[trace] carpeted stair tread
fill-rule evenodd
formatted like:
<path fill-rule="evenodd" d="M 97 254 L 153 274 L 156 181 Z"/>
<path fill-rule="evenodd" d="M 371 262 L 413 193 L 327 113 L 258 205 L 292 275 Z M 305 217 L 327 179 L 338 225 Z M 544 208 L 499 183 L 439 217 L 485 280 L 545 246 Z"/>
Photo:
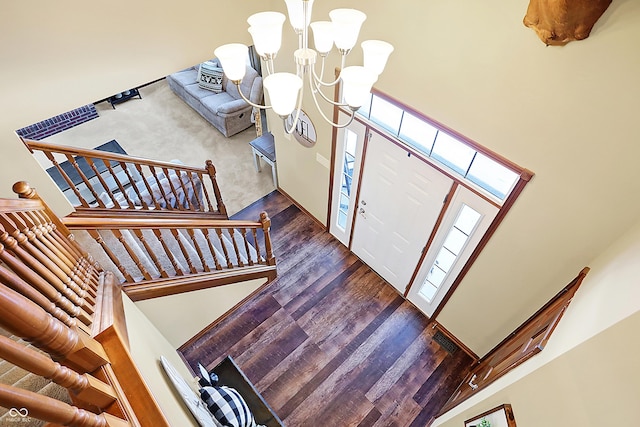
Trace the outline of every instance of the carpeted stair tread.
<path fill-rule="evenodd" d="M 0 383 L 8 385 L 13 385 L 19 381 L 24 377 L 30 374 L 29 372 L 17 366 L 13 365 L 10 369 L 1 376 L 0 377 Z"/>
<path fill-rule="evenodd" d="M 22 389 L 34 392 L 38 392 L 50 383 L 50 380 L 40 376 L 30 373 L 29 373 L 23 377 L 19 380 L 12 384 L 15 386 Z"/>
<path fill-rule="evenodd" d="M 64 402 L 68 404 L 72 405 L 73 403 L 67 389 L 55 383 L 50 382 L 41 389 L 39 393 L 44 395 Z"/>

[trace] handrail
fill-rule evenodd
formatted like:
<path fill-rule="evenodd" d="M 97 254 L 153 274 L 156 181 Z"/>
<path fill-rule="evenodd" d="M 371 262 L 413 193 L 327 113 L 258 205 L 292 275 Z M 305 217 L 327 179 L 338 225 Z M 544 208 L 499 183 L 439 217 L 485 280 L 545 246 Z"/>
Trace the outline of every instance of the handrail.
<path fill-rule="evenodd" d="M 53 166 L 47 170 L 71 203 L 79 211 L 97 208 L 112 210 L 138 210 L 159 212 L 186 213 L 202 213 L 222 215 L 226 218 L 227 213 L 216 178 L 216 170 L 211 160 L 207 160 L 204 167 L 196 167 L 97 150 L 86 149 L 47 143 L 22 138 L 23 143 L 33 153 L 41 151 Z"/>
<path fill-rule="evenodd" d="M 131 218 L 124 216 L 117 218 L 92 218 L 77 216 L 69 216 L 62 219 L 63 224 L 71 230 L 85 230 L 89 229 L 94 230 L 105 230 L 125 228 L 127 229 L 166 228 L 207 228 L 211 229 L 216 228 L 249 228 L 262 227 L 262 222 L 242 220 L 213 220 L 193 219 L 155 218 L 146 220 L 139 218 Z"/>
<path fill-rule="evenodd" d="M 63 145 L 44 143 L 37 141 L 23 138 L 23 141 L 32 154 L 35 151 L 47 151 L 55 153 L 74 155 L 78 155 L 82 157 L 88 157 L 127 162 L 137 163 L 142 165 L 159 167 L 174 168 L 177 166 L 181 169 L 190 172 L 206 172 L 206 168 L 201 168 L 184 165 L 179 165 L 170 162 L 148 159 L 140 157 L 125 155 L 98 150 L 86 149 Z"/>

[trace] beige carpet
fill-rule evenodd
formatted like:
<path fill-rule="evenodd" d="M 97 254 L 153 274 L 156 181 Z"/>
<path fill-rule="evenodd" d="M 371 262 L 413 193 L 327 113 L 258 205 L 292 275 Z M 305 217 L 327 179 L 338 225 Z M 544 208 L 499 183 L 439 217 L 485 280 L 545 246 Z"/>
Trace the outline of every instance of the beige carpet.
<path fill-rule="evenodd" d="M 188 166 L 204 167 L 206 159 L 211 159 L 216 167 L 218 182 L 229 216 L 237 212 L 275 189 L 268 164 L 264 166 L 259 174 L 254 167 L 251 150 L 248 142 L 256 137 L 255 129 L 252 127 L 230 138 L 226 138 L 171 91 L 164 79 L 139 89 L 143 99 L 135 98 L 117 105 L 114 110 L 108 102 L 102 102 L 96 105 L 100 117 L 45 139 L 46 142 L 84 148 L 93 148 L 115 138 L 131 156 L 167 161 L 178 159 Z M 51 163 L 43 163 L 42 158 L 37 158 L 47 168 Z"/>

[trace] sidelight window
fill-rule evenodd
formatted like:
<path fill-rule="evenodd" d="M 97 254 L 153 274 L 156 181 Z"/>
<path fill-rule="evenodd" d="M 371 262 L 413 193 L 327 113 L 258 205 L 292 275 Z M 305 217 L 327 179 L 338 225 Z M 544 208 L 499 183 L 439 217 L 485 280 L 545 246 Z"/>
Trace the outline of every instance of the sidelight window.
<path fill-rule="evenodd" d="M 482 216 L 482 214 L 465 204 L 463 204 L 458 216 L 449 231 L 425 279 L 420 288 L 420 294 L 430 303 L 444 281 L 451 268 L 455 263 L 457 258 L 462 252 Z"/>
<path fill-rule="evenodd" d="M 356 154 L 357 135 L 352 131 L 346 128 L 345 133 L 345 141 L 343 155 L 343 165 L 341 169 L 341 182 L 339 203 L 339 207 L 337 211 L 337 224 L 340 229 L 344 231 L 347 225 L 349 207 L 352 196 L 353 178 Z"/>

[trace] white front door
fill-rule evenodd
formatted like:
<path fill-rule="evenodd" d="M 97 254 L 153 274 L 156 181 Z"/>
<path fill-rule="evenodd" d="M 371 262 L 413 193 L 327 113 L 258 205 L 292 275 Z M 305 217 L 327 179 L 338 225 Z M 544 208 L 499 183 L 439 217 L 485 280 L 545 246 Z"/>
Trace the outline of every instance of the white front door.
<path fill-rule="evenodd" d="M 403 294 L 419 261 L 422 251 L 434 227 L 442 209 L 445 198 L 452 186 L 453 180 L 377 133 L 373 133 L 367 145 L 351 250 L 374 270 Z"/>
<path fill-rule="evenodd" d="M 407 296 L 409 300 L 430 318 L 442 300 L 497 214 L 499 209 L 495 206 L 463 186 L 458 186 L 431 245 L 413 282 Z"/>

